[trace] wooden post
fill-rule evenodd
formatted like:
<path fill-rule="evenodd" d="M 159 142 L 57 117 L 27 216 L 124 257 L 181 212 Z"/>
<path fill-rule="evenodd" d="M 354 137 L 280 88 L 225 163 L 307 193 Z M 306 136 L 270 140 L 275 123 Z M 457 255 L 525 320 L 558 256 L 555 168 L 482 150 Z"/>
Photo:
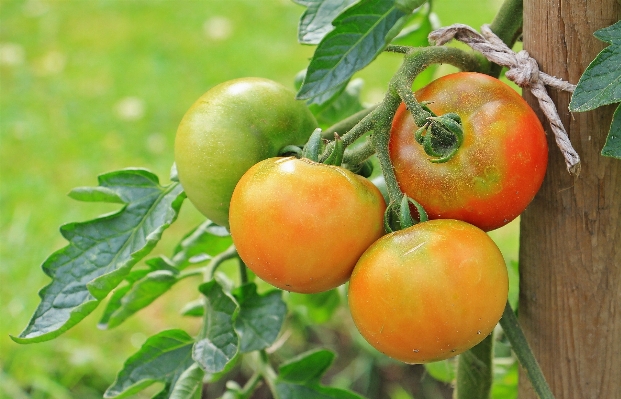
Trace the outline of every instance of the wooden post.
<path fill-rule="evenodd" d="M 556 398 L 561 399 L 608 399 L 621 398 L 621 161 L 599 156 L 616 106 L 608 106 L 590 112 L 570 114 L 568 110 L 570 94 L 549 89 L 573 145 L 582 158 L 582 170 L 578 179 L 569 175 L 560 152 L 556 146 L 549 125 L 545 123 L 549 144 L 549 166 L 542 188 L 521 219 L 520 256 L 520 285 L 519 320 Z M 524 0 L 524 47 L 538 62 L 541 70 L 576 84 L 587 66 L 606 45 L 593 36 L 594 31 L 617 22 L 621 17 L 621 3 L 617 0 Z M 520 373 L 519 399 L 536 397 L 525 374 Z M 525 94 L 527 101 L 538 111 L 536 99 Z"/>

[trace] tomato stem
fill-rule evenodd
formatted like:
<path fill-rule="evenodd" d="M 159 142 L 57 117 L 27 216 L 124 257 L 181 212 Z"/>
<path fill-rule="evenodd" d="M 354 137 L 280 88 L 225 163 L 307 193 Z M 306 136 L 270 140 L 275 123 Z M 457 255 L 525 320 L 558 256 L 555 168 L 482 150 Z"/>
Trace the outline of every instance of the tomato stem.
<path fill-rule="evenodd" d="M 205 283 L 212 280 L 219 266 L 225 261 L 232 258 L 237 256 L 237 250 L 233 244 L 224 251 L 220 253 L 213 257 L 205 269 L 204 278 Z"/>
<path fill-rule="evenodd" d="M 518 320 L 508 301 L 505 308 L 500 324 L 509 341 L 514 352 L 523 368 L 526 370 L 528 377 L 540 399 L 555 399 L 552 393 L 540 367 L 532 351 L 520 326 Z"/>
<path fill-rule="evenodd" d="M 456 384 L 454 398 L 459 399 L 482 398 L 489 398 L 493 379 L 493 353 L 494 333 L 492 332 L 481 342 L 469 350 L 461 354 L 458 359 L 457 368 Z"/>
<path fill-rule="evenodd" d="M 513 47 L 522 33 L 523 17 L 523 0 L 505 0 L 502 5 L 491 24 L 490 23 L 490 28 L 509 48 Z M 502 68 L 499 64 L 490 64 L 488 74 L 491 76 L 498 78 L 500 75 Z"/>
<path fill-rule="evenodd" d="M 322 138 L 329 140 L 334 140 L 334 134 L 337 133 L 340 135 L 343 135 L 349 131 L 365 117 L 370 113 L 376 109 L 378 105 L 375 104 L 356 113 L 346 118 L 331 126 L 324 130 L 322 134 Z"/>

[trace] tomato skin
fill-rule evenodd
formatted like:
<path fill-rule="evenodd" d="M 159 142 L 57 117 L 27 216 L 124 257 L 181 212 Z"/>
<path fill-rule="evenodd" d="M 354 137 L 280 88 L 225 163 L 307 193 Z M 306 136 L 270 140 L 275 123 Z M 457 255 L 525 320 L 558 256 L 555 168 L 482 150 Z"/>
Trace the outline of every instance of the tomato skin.
<path fill-rule="evenodd" d="M 421 203 L 431 218 L 443 218 L 464 220 L 486 231 L 494 230 L 512 221 L 528 206 L 541 186 L 546 171 L 548 149 L 544 130 L 535 113 L 520 95 L 500 80 L 479 73 L 461 72 L 439 78 L 415 93 L 417 101 L 432 101 L 428 106 L 437 115 L 454 112 L 461 116 L 464 132 L 464 142 L 454 157 L 445 163 L 433 163 L 413 137 L 417 127 L 412 117 L 402 103 L 393 120 L 390 142 L 390 154 L 401 189 L 409 196 Z"/>
<path fill-rule="evenodd" d="M 460 354 L 480 342 L 492 331 L 502 315 L 508 295 L 508 276 L 504 260 L 498 248 L 488 235 L 478 228 L 465 222 L 451 219 L 439 219 L 417 224 L 409 228 L 385 235 L 372 245 L 362 256 L 355 267 L 349 283 L 348 296 L 350 311 L 355 324 L 362 335 L 372 346 L 390 357 L 408 363 L 425 363 L 441 360 Z"/>
<path fill-rule="evenodd" d="M 317 126 L 315 119 L 304 103 L 296 100 L 293 92 L 276 82 L 261 78 L 241 78 L 222 83 L 209 90 L 194 103 L 181 120 L 175 139 L 175 158 L 179 179 L 188 197 L 200 212 L 217 224 L 228 226 L 228 213 L 230 198 L 237 182 L 250 167 L 261 160 L 276 156 L 282 148 L 288 145 L 303 145 Z"/>
<path fill-rule="evenodd" d="M 232 196 L 230 211 L 230 232 L 240 257 L 255 274 L 265 281 L 281 289 L 301 293 L 317 293 L 337 287 L 347 281 L 356 262 L 362 253 L 383 234 L 383 216 L 386 206 L 380 191 L 368 180 L 340 167 L 321 164 L 309 160 L 289 157 L 267 159 L 250 168 L 239 181 Z"/>

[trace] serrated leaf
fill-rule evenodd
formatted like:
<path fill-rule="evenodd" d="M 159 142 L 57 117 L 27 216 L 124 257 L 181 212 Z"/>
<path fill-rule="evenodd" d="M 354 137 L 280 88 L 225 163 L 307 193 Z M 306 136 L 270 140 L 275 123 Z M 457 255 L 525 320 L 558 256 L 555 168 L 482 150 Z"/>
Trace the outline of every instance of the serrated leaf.
<path fill-rule="evenodd" d="M 108 328 L 107 324 L 114 313 L 124 306 L 123 301 L 124 297 L 131 291 L 134 284 L 144 278 L 150 273 L 156 270 L 170 270 L 168 265 L 162 265 L 158 264 L 147 269 L 132 270 L 125 278 L 127 284 L 122 286 L 117 287 L 109 297 L 103 314 L 97 326 L 102 329 Z"/>
<path fill-rule="evenodd" d="M 231 242 L 230 236 L 227 231 L 209 221 L 206 221 L 186 235 L 176 247 L 172 259 L 162 256 L 146 260 L 147 265 L 151 267 L 152 271 L 143 275 L 140 280 L 128 281 L 129 288 L 125 288 L 121 291 L 116 290 L 108 302 L 106 309 L 98 326 L 103 329 L 116 327 L 132 315 L 150 304 L 169 290 L 181 277 L 177 276 L 180 270 L 190 265 L 203 260 L 211 259 L 211 255 L 227 248 Z"/>
<path fill-rule="evenodd" d="M 318 383 L 323 375 L 328 369 L 332 363 L 335 357 L 334 353 L 328 350 L 320 349 L 306 352 L 282 364 L 279 368 L 279 379 L 284 381 L 291 382 L 298 384 L 307 384 Z"/>
<path fill-rule="evenodd" d="M 165 383 L 165 392 L 174 392 L 178 383 L 187 384 L 189 377 L 186 372 L 196 364 L 192 358 L 192 347 L 194 340 L 184 330 L 167 330 L 147 339 L 140 349 L 126 361 L 122 369 L 118 374 L 115 381 L 104 393 L 104 398 L 122 398 L 131 396 L 155 382 Z M 158 397 L 169 398 L 170 395 L 162 396 L 162 391 Z M 192 376 L 196 378 L 195 372 L 191 371 Z"/>
<path fill-rule="evenodd" d="M 346 8 L 358 0 L 292 0 L 296 3 L 308 7 L 301 17 L 298 27 L 298 41 L 303 44 L 318 44 L 324 36 L 333 29 L 332 21 Z"/>
<path fill-rule="evenodd" d="M 113 190 L 106 187 L 77 187 L 70 191 L 68 195 L 71 198 L 79 201 L 88 202 L 99 202 L 120 203 L 124 203 L 123 199 L 119 196 L 117 192 Z"/>
<path fill-rule="evenodd" d="M 615 103 L 621 101 L 621 61 L 621 20 L 612 26 L 596 31 L 594 35 L 599 39 L 611 44 L 601 51 L 586 69 L 581 77 L 573 94 L 569 107 L 570 111 L 575 112 L 581 112 L 591 110 L 604 105 Z"/>
<path fill-rule="evenodd" d="M 621 104 L 616 109 L 612 119 L 611 127 L 609 132 L 604 146 L 601 153 L 602 155 L 616 158 L 621 160 Z"/>
<path fill-rule="evenodd" d="M 279 366 L 279 374 L 275 384 L 279 399 L 362 399 L 362 397 L 350 391 L 338 388 L 320 385 L 321 378 L 333 362 L 335 354 L 328 350 L 321 349 L 307 352 L 300 355 Z"/>
<path fill-rule="evenodd" d="M 225 250 L 231 245 L 232 241 L 229 233 L 225 228 L 207 220 L 197 227 L 183 238 L 175 248 L 171 260 L 173 265 L 180 270 L 182 270 L 190 265 L 209 258 Z"/>
<path fill-rule="evenodd" d="M 240 310 L 235 319 L 235 328 L 240 340 L 240 351 L 244 353 L 267 348 L 275 341 L 281 329 L 287 310 L 286 306 L 282 299 L 282 291 L 278 290 L 273 290 L 262 295 L 258 295 L 256 284 L 250 283 L 237 288 L 233 293 L 239 305 Z"/>
<path fill-rule="evenodd" d="M 177 275 L 167 270 L 157 270 L 148 274 L 140 280 L 133 284 L 120 301 L 120 306 L 110 314 L 105 314 L 106 317 L 102 318 L 98 326 L 101 328 L 113 328 L 119 325 L 128 318 L 137 312 L 150 304 L 156 299 L 169 290 L 178 280 Z"/>
<path fill-rule="evenodd" d="M 200 399 L 202 390 L 203 378 L 205 374 L 203 370 L 195 363 L 181 374 L 174 385 L 168 384 L 163 390 L 153 397 L 153 399 Z"/>
<path fill-rule="evenodd" d="M 392 40 L 391 44 L 418 47 L 429 46 L 428 34 L 432 31 L 439 28 L 440 24 L 436 15 L 431 10 L 431 5 L 427 3 L 415 10 L 408 18 L 403 28 L 396 37 Z"/>
<path fill-rule="evenodd" d="M 61 234 L 69 241 L 69 245 L 53 253 L 42 265 L 43 271 L 54 280 L 38 293 L 42 300 L 25 330 L 17 337 L 11 338 L 18 343 L 40 342 L 54 338 L 73 326 L 94 310 L 97 306 L 127 275 L 134 264 L 152 250 L 159 240 L 162 233 L 176 218 L 184 196 L 181 186 L 177 182 L 165 187 L 160 186 L 157 176 L 143 169 L 128 169 L 99 176 L 99 186 L 115 192 L 126 205 L 119 211 L 87 222 L 67 224 L 61 227 Z M 92 198 L 102 199 L 112 197 L 93 194 Z M 101 193 L 100 189 L 92 193 Z"/>
<path fill-rule="evenodd" d="M 228 294 L 215 279 L 203 284 L 199 288 L 200 292 L 206 297 L 204 328 L 203 338 L 196 342 L 193 349 L 193 357 L 203 370 L 209 373 L 216 373 L 223 370 L 230 361 L 234 358 L 238 351 L 239 345 L 239 340 L 234 328 L 233 318 L 238 310 L 238 306 L 234 299 Z"/>
<path fill-rule="evenodd" d="M 348 8 L 333 21 L 334 29 L 326 35 L 319 44 L 309 65 L 304 82 L 297 95 L 301 99 L 312 99 L 323 95 L 345 84 L 349 81 L 353 74 L 368 65 L 385 47 L 397 34 L 405 22 L 408 14 L 396 7 L 394 0 L 363 0 Z M 419 0 L 422 5 L 426 0 Z"/>

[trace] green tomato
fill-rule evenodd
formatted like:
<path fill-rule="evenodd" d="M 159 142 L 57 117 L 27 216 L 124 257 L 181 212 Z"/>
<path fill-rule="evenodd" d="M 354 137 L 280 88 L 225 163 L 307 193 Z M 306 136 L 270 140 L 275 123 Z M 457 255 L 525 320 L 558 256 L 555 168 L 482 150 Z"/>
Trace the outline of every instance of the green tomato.
<path fill-rule="evenodd" d="M 175 139 L 175 158 L 179 179 L 188 197 L 198 210 L 215 223 L 228 227 L 229 204 L 233 190 L 241 177 L 250 167 L 264 159 L 277 156 L 286 145 L 303 145 L 317 126 L 316 120 L 303 102 L 296 100 L 293 92 L 276 82 L 261 78 L 240 78 L 217 85 L 200 97 L 191 107 L 180 122 Z"/>

